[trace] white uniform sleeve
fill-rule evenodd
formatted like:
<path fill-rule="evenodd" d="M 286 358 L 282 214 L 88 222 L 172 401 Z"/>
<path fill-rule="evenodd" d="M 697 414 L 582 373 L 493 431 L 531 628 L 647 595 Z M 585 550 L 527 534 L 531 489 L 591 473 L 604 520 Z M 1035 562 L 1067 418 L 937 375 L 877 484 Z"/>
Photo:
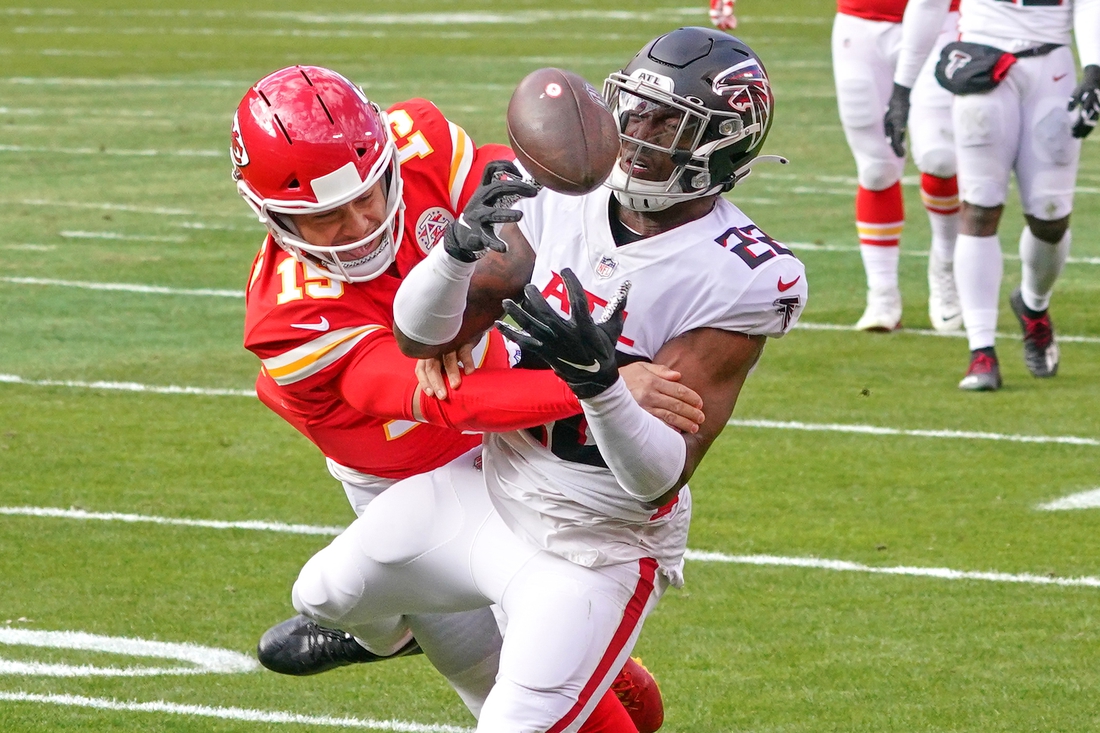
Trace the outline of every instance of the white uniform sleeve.
<path fill-rule="evenodd" d="M 673 488 L 678 481 L 686 462 L 686 445 L 680 433 L 640 407 L 621 378 L 616 383 L 596 397 L 581 400 L 584 414 L 604 460 L 620 485 L 631 496 L 643 502 L 652 502 Z"/>
<path fill-rule="evenodd" d="M 462 323 L 470 281 L 476 263 L 464 263 L 447 254 L 443 245 L 439 244 L 432 249 L 427 256 L 410 271 L 399 288 L 394 301 L 394 322 L 397 328 L 408 337 L 422 344 L 439 345 L 447 343 L 457 336 Z"/>
<path fill-rule="evenodd" d="M 1074 33 L 1081 65 L 1100 65 L 1100 0 L 1075 0 L 1074 11 Z"/>
<path fill-rule="evenodd" d="M 765 335 L 771 337 L 781 337 L 797 323 L 806 304 L 808 292 L 804 264 L 794 257 L 784 256 L 776 258 L 757 269 L 751 281 L 735 302 L 729 304 L 723 316 L 706 325 L 715 328 L 753 335 Z"/>
<path fill-rule="evenodd" d="M 950 0 L 909 0 L 903 16 L 901 49 L 894 76 L 894 83 L 912 89 L 944 23 L 950 8 Z"/>

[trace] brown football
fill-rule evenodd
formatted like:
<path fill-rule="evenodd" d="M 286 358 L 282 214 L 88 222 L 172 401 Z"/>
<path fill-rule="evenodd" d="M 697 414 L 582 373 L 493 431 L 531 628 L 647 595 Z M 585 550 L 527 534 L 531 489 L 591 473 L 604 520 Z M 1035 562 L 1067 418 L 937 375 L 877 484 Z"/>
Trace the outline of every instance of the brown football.
<path fill-rule="evenodd" d="M 542 68 L 530 73 L 519 83 L 509 102 L 506 119 L 510 145 L 518 160 L 537 182 L 553 190 L 570 195 L 582 195 L 598 188 L 609 176 L 619 151 L 619 140 L 616 124 L 600 93 L 578 74 L 557 68 Z"/>

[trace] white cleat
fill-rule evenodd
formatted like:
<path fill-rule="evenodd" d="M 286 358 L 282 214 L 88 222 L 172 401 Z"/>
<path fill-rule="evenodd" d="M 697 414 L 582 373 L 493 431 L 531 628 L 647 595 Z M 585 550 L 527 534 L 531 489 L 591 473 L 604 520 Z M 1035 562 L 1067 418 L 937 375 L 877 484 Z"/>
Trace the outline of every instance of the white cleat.
<path fill-rule="evenodd" d="M 868 303 L 864 313 L 855 325 L 855 330 L 874 332 L 889 332 L 901 328 L 902 304 L 900 290 L 895 288 L 883 291 L 872 290 L 868 292 Z"/>
<path fill-rule="evenodd" d="M 928 269 L 929 299 L 929 315 L 932 326 L 936 331 L 943 332 L 960 331 L 963 326 L 962 310 L 953 273 L 953 263 L 940 260 L 934 253 L 930 253 Z"/>

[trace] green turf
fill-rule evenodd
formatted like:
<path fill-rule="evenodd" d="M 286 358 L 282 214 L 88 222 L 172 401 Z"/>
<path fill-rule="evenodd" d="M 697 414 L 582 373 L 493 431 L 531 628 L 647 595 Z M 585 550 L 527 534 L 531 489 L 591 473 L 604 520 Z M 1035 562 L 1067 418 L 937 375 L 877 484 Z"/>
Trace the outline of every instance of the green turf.
<path fill-rule="evenodd" d="M 516 81 L 540 66 L 570 67 L 597 84 L 650 38 L 680 24 L 706 24 L 704 2 L 477 1 L 329 2 L 323 6 L 262 8 L 238 1 L 64 0 L 0 8 L 0 201 L 6 213 L 0 249 L 0 372 L 25 381 L 0 384 L 0 506 L 72 508 L 174 518 L 342 525 L 352 514 L 316 449 L 251 397 L 136 393 L 41 382 L 126 382 L 247 391 L 258 364 L 242 347 L 243 287 L 263 231 L 233 190 L 227 151 L 231 113 L 250 82 L 292 62 L 328 65 L 357 81 L 382 105 L 417 95 L 430 98 L 481 142 L 505 141 L 503 111 Z M 1100 376 L 1099 264 L 1070 263 L 1059 283 L 1052 312 L 1060 333 L 1093 340 L 1063 343 L 1063 365 L 1056 380 L 1034 380 L 1023 369 L 1018 339 L 998 341 L 1007 386 L 995 395 L 963 394 L 954 387 L 966 366 L 966 341 L 907 331 L 884 336 L 802 329 L 771 345 L 737 406 L 735 419 L 1005 435 L 1076 436 L 1094 444 L 1060 444 L 735 426 L 726 429 L 694 480 L 693 550 L 1063 578 L 1097 577 L 1096 510 L 1039 512 L 1037 504 L 1098 487 Z M 651 617 L 637 647 L 665 691 L 668 731 L 787 733 L 831 731 L 1097 731 L 1098 589 L 691 561 L 684 590 L 669 593 Z M 301 564 L 328 540 L 317 535 L 0 515 L 0 628 L 72 631 L 219 647 L 250 655 L 260 632 L 289 614 L 289 588 Z M 853 227 L 854 166 L 837 119 L 829 57 L 832 5 L 823 2 L 740 0 L 740 35 L 762 55 L 775 84 L 778 116 L 766 149 L 792 159 L 788 167 L 762 166 L 731 197 L 778 240 L 843 250 L 801 248 L 812 290 L 805 323 L 849 325 L 861 314 L 865 287 Z M 470 727 L 474 721 L 422 656 L 294 680 L 267 673 L 117 678 L 0 674 L 0 694 L 56 695 Z M 182 731 L 333 730 L 329 728 L 0 700 L 0 731 Z M 927 226 L 909 165 L 901 274 L 907 327 L 925 329 Z M 1100 258 L 1100 141 L 1085 141 L 1074 220 L 1074 258 Z M 0 662 L 142 667 L 162 663 L 116 655 L 4 644 Z M 220 294 L 151 294 L 18 282 L 18 278 L 224 291 Z M 1019 279 L 1019 262 L 1006 260 L 1000 333 L 1016 334 L 1006 295 Z M 1015 254 L 1021 208 L 1010 198 L 1001 232 L 1005 255 Z"/>

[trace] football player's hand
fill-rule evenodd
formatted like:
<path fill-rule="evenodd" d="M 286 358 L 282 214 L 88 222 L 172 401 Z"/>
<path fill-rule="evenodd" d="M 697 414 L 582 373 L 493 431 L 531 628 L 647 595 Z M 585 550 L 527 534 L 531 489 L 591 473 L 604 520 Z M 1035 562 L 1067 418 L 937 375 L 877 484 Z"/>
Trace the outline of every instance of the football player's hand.
<path fill-rule="evenodd" d="M 713 25 L 722 30 L 731 30 L 737 27 L 737 20 L 733 12 L 735 0 L 711 0 L 710 5 L 709 16 Z"/>
<path fill-rule="evenodd" d="M 894 153 L 899 157 L 906 156 L 905 137 L 910 108 L 910 88 L 894 83 L 893 89 L 884 118 L 886 136 Z"/>
<path fill-rule="evenodd" d="M 444 248 L 449 255 L 462 262 L 474 262 L 490 250 L 505 252 L 508 246 L 496 235 L 495 225 L 519 221 L 523 213 L 510 208 L 520 197 L 528 198 L 535 196 L 539 188 L 523 180 L 519 171 L 511 161 L 497 160 L 486 165 L 481 184 L 475 191 L 458 219 L 447 226 L 444 236 Z"/>
<path fill-rule="evenodd" d="M 1089 65 L 1084 67 L 1082 81 L 1072 92 L 1068 110 L 1077 112 L 1074 116 L 1072 133 L 1075 138 L 1086 138 L 1096 126 L 1100 116 L 1100 65 Z"/>
<path fill-rule="evenodd" d="M 430 396 L 445 399 L 447 395 L 447 387 L 454 389 L 460 388 L 463 374 L 471 374 L 475 369 L 472 344 L 465 344 L 455 352 L 448 352 L 440 357 L 417 360 L 415 370 L 420 389 Z"/>
<path fill-rule="evenodd" d="M 665 366 L 646 362 L 636 362 L 619 368 L 619 373 L 637 403 L 648 412 L 679 431 L 695 434 L 705 417 L 702 409 L 702 398 L 694 391 L 680 383 L 681 373 Z"/>
<path fill-rule="evenodd" d="M 570 318 L 562 318 L 545 299 L 533 284 L 526 285 L 522 305 L 510 299 L 503 300 L 504 312 L 517 324 L 518 328 L 497 320 L 497 328 L 526 352 L 530 352 L 545 361 L 580 399 L 596 397 L 619 380 L 615 348 L 623 327 L 624 311 L 629 284 L 625 284 L 606 307 L 603 317 L 597 323 L 592 318 L 585 293 L 579 281 L 571 270 L 567 268 L 561 272 L 568 295 Z"/>

